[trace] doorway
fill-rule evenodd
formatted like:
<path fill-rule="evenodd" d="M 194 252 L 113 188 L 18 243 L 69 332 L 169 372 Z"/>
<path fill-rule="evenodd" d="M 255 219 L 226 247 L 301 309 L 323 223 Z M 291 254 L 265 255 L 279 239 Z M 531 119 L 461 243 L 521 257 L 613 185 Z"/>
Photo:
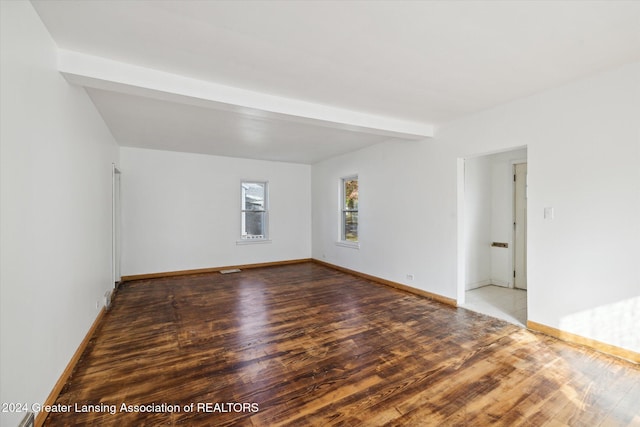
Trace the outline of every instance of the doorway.
<path fill-rule="evenodd" d="M 114 289 L 117 287 L 121 280 L 121 193 L 121 173 L 114 163 L 112 169 L 112 276 Z"/>
<path fill-rule="evenodd" d="M 460 276 L 463 280 L 458 282 L 458 301 L 460 306 L 524 326 L 527 318 L 526 247 L 526 201 L 527 183 L 526 179 L 527 153 L 526 147 L 507 151 L 463 159 L 462 173 L 458 178 L 463 180 L 463 185 L 459 185 L 459 200 L 461 220 L 458 225 L 463 238 L 459 240 L 461 247 L 458 259 Z"/>

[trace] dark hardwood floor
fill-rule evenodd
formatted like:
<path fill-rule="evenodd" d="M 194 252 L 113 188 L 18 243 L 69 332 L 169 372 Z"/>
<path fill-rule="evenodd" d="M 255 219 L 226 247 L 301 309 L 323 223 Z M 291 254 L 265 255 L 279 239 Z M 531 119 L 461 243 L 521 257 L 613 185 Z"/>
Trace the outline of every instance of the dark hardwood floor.
<path fill-rule="evenodd" d="M 421 298 L 312 263 L 247 270 L 226 276 L 218 273 L 129 282 L 122 285 L 113 304 L 55 404 L 69 406 L 67 412 L 51 412 L 44 425 L 156 426 L 161 425 L 329 426 L 333 425 L 484 426 L 490 424 L 502 426 L 617 426 L 640 425 L 640 368 L 633 364 L 539 334 L 496 319 Z"/>

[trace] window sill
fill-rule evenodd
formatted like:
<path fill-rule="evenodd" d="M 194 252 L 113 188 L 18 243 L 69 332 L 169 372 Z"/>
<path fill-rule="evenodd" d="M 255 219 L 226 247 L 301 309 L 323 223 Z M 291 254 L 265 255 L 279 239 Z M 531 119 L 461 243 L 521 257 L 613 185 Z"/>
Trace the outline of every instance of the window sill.
<path fill-rule="evenodd" d="M 236 241 L 236 245 L 243 245 L 262 244 L 268 244 L 272 243 L 272 240 L 268 239 L 241 239 L 243 240 L 238 240 Z"/>
<path fill-rule="evenodd" d="M 360 247 L 360 243 L 358 242 L 338 241 L 334 243 L 338 246 L 340 246 L 355 249 L 359 249 Z"/>

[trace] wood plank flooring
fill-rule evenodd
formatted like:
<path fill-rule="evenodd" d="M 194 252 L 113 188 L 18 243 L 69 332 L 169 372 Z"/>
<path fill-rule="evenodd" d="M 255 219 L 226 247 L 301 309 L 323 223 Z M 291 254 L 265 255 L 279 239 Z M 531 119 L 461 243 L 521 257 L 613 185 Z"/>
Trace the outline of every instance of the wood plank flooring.
<path fill-rule="evenodd" d="M 216 273 L 129 282 L 121 286 L 112 308 L 90 343 L 55 404 L 69 406 L 71 410 L 50 413 L 44 425 L 159 426 L 305 426 L 363 425 L 452 426 L 619 426 L 640 425 L 640 367 L 460 308 L 451 307 L 311 263 L 248 270 L 226 276 Z"/>

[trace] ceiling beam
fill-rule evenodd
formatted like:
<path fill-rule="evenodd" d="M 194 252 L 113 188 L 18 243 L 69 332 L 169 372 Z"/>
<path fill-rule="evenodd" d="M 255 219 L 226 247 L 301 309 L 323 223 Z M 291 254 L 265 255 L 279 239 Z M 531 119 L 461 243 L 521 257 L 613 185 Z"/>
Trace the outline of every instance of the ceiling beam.
<path fill-rule="evenodd" d="M 99 57 L 62 49 L 58 51 L 58 69 L 68 82 L 78 85 L 197 106 L 241 113 L 255 116 L 299 122 L 372 134 L 412 140 L 417 140 L 433 137 L 435 127 L 431 124 L 407 121 L 376 115 L 252 91 L 196 79 Z"/>

